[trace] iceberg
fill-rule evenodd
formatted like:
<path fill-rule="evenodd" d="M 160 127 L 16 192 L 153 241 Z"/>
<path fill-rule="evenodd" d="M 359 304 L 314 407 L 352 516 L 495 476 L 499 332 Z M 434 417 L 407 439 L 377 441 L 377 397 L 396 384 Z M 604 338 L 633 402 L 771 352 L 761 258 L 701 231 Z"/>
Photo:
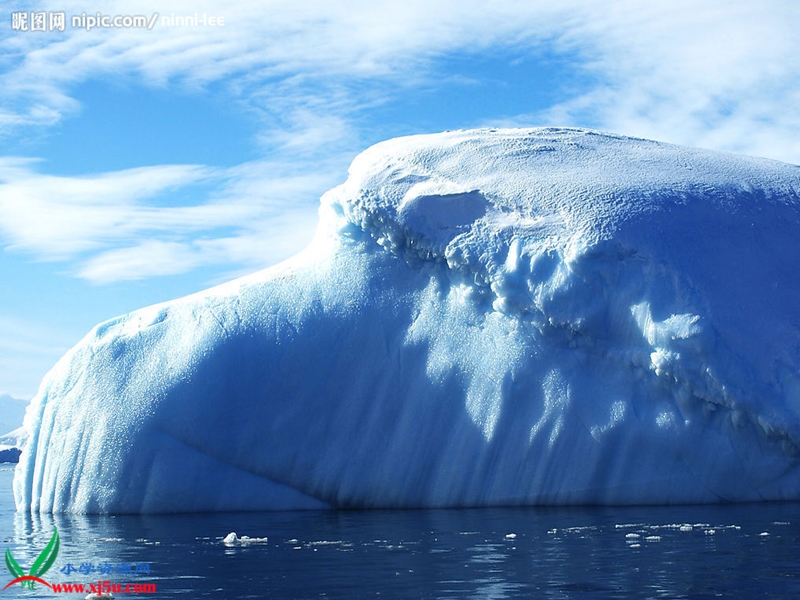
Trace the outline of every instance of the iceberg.
<path fill-rule="evenodd" d="M 0 463 L 17 463 L 21 454 L 21 448 L 25 445 L 27 438 L 27 433 L 23 426 L 0 436 Z"/>
<path fill-rule="evenodd" d="M 326 508 L 463 507 L 521 505 L 704 503 L 800 499 L 800 166 L 578 129 L 460 130 L 395 139 L 372 146 L 353 161 L 347 181 L 322 196 L 317 234 L 307 250 L 280 265 L 194 295 L 141 310 L 98 325 L 47 374 L 24 419 L 29 438 L 14 477 L 17 510 L 34 512 L 135 513 Z"/>

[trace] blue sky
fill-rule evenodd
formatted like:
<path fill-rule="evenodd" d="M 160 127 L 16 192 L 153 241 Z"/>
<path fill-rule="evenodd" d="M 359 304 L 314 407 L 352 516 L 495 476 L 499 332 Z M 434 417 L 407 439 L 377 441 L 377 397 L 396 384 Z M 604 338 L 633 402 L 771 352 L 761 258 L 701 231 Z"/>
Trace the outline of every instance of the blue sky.
<path fill-rule="evenodd" d="M 469 127 L 563 125 L 591 127 L 631 135 L 800 163 L 800 5 L 794 1 L 618 2 L 459 1 L 343 2 L 282 1 L 200 2 L 136 0 L 90 4 L 69 1 L 4 2 L 0 22 L 0 391 L 28 399 L 53 363 L 98 322 L 143 306 L 181 296 L 273 264 L 301 250 L 314 232 L 318 196 L 346 178 L 348 164 L 361 149 L 389 137 Z M 99 13 L 110 16 L 159 14 L 152 29 L 71 27 L 71 15 Z M 12 13 L 65 12 L 65 31 L 25 31 L 12 29 Z M 161 16 L 221 16 L 225 26 L 169 27 Z"/>

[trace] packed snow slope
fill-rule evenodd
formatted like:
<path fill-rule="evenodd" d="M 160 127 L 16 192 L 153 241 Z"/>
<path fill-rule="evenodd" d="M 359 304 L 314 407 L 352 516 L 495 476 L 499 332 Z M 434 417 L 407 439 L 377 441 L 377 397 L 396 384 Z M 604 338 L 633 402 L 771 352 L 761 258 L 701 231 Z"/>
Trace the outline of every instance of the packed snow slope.
<path fill-rule="evenodd" d="M 18 509 L 37 512 L 152 512 L 340 507 L 426 507 L 598 503 L 672 503 L 800 499 L 800 166 L 574 129 L 462 131 L 397 139 L 376 145 L 355 159 L 346 182 L 323 196 L 318 233 L 308 250 L 279 266 L 193 296 L 140 310 L 98 326 L 57 364 L 44 381 L 25 418 L 31 437 L 16 472 L 15 492 Z"/>

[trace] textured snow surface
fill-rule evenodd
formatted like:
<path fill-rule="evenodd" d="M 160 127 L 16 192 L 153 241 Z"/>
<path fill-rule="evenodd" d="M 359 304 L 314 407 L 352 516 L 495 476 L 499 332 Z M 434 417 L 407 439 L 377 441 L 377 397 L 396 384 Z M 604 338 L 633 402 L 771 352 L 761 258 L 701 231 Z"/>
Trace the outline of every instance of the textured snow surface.
<path fill-rule="evenodd" d="M 800 498 L 800 166 L 573 129 L 463 131 L 395 139 L 370 148 L 354 160 L 347 182 L 323 195 L 317 237 L 306 251 L 282 265 L 186 298 L 140 310 L 98 326 L 47 375 L 25 418 L 31 436 L 15 476 L 17 507 L 30 511 L 151 512 L 346 507 L 420 507 L 534 504 L 718 502 Z"/>

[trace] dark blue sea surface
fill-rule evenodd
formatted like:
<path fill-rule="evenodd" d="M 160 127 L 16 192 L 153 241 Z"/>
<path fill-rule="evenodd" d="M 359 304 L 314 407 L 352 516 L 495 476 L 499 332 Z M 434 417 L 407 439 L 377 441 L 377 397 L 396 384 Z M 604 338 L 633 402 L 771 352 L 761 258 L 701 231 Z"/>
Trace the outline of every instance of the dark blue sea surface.
<path fill-rule="evenodd" d="M 157 594 L 115 594 L 116 598 L 448 598 L 800 598 L 800 503 L 677 507 L 568 508 L 505 508 L 454 510 L 384 511 L 327 511 L 146 516 L 28 516 L 15 513 L 11 491 L 14 466 L 0 466 L 0 551 L 9 550 L 26 573 L 58 527 L 61 547 L 53 567 L 42 577 L 51 584 L 80 583 L 108 582 L 157 585 Z M 39 583 L 32 592 L 15 586 L 0 592 L 1 598 L 83 598 L 85 594 L 56 594 Z M 231 532 L 258 540 L 227 546 L 222 540 Z M 12 580 L 9 570 L 2 565 L 1 587 Z"/>

